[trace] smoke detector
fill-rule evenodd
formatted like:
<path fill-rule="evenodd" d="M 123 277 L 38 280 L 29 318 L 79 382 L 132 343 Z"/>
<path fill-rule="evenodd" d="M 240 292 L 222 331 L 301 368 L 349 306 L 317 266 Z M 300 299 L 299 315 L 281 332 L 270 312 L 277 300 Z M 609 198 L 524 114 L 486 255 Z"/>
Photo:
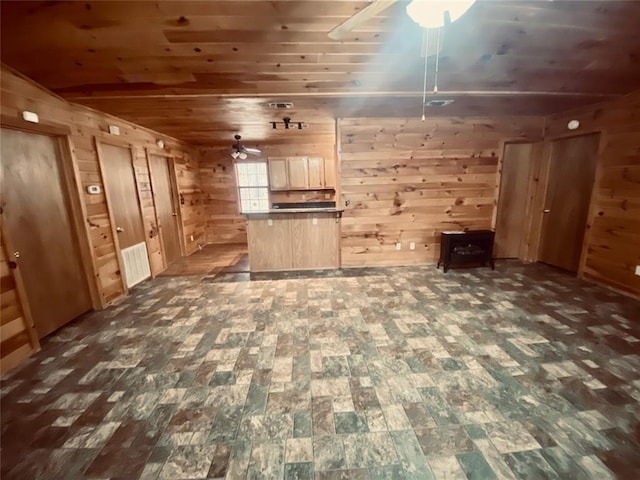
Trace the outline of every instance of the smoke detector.
<path fill-rule="evenodd" d="M 454 102 L 453 98 L 448 100 L 433 99 L 435 100 L 430 100 L 426 102 L 426 105 L 430 107 L 440 107 L 447 106 Z"/>
<path fill-rule="evenodd" d="M 269 104 L 269 108 L 274 109 L 292 109 L 294 106 L 293 102 L 270 102 Z"/>

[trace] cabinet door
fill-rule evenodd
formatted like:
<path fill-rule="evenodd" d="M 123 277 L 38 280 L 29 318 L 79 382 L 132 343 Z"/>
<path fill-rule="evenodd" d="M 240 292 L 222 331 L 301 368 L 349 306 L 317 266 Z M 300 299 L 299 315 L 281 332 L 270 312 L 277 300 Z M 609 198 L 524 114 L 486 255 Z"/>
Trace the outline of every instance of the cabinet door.
<path fill-rule="evenodd" d="M 291 189 L 308 189 L 309 182 L 308 181 L 308 161 L 307 157 L 290 157 L 287 162 L 289 187 Z"/>
<path fill-rule="evenodd" d="M 320 189 L 324 187 L 324 162 L 323 158 L 317 157 L 310 157 L 308 161 L 309 189 Z"/>
<path fill-rule="evenodd" d="M 285 190 L 288 188 L 287 173 L 287 158 L 269 158 L 269 168 L 270 190 Z"/>
<path fill-rule="evenodd" d="M 291 232 L 293 259 L 293 269 L 298 270 L 332 268 L 339 268 L 338 261 L 340 230 L 340 220 L 328 215 L 298 214 L 293 221 Z"/>
<path fill-rule="evenodd" d="M 334 188 L 335 190 L 336 184 L 336 179 L 335 158 L 324 158 L 324 188 Z"/>

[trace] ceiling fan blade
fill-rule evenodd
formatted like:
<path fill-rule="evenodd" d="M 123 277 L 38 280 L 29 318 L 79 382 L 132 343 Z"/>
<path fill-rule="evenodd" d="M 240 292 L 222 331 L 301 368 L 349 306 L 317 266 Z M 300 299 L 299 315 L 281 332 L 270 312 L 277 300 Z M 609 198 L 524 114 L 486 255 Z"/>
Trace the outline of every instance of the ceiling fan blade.
<path fill-rule="evenodd" d="M 341 40 L 345 38 L 347 34 L 380 13 L 399 1 L 400 0 L 373 0 L 370 4 L 333 29 L 328 34 L 329 38 L 333 40 Z"/>
<path fill-rule="evenodd" d="M 245 153 L 252 155 L 259 155 L 262 153 L 261 150 L 253 148 L 244 147 L 242 148 Z"/>

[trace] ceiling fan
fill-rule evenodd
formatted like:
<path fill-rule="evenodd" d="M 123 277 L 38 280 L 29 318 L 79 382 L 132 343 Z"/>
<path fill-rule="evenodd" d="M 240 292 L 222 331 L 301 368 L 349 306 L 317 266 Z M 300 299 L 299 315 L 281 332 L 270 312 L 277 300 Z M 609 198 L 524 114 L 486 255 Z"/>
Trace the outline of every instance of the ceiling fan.
<path fill-rule="evenodd" d="M 456 20 L 466 12 L 476 0 L 412 0 L 408 3 L 404 0 L 372 0 L 369 4 L 332 30 L 328 33 L 329 39 L 341 41 L 345 39 L 349 33 L 369 20 L 400 1 L 407 3 L 406 11 L 409 16 L 424 29 L 447 26 Z"/>
<path fill-rule="evenodd" d="M 237 134 L 234 136 L 236 143 L 232 146 L 233 150 L 231 154 L 232 158 L 235 159 L 245 160 L 248 155 L 261 155 L 261 150 L 247 147 L 240 143 L 241 136 Z"/>

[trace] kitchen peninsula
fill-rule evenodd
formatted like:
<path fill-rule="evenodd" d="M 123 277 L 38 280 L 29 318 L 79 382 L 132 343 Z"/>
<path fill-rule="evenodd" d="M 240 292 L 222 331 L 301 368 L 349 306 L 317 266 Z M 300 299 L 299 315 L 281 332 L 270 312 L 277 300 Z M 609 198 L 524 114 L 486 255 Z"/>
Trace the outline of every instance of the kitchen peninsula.
<path fill-rule="evenodd" d="M 301 208 L 299 209 L 275 209 L 259 213 L 246 213 L 247 221 L 249 263 L 251 272 L 263 272 L 324 269 L 340 268 L 340 224 L 343 210 L 332 208 Z"/>

